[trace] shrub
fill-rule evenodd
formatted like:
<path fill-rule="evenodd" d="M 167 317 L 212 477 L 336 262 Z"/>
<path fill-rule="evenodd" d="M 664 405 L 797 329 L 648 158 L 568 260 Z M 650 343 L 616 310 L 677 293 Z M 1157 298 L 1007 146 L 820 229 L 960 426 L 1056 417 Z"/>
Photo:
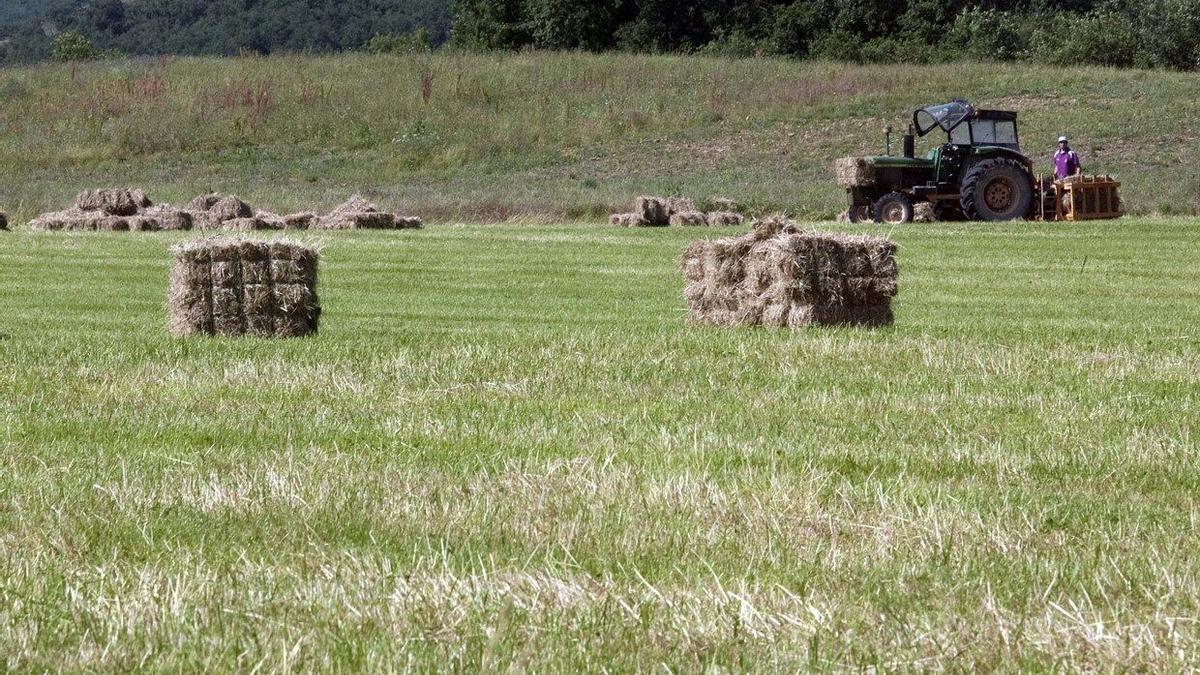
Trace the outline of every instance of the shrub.
<path fill-rule="evenodd" d="M 101 55 L 88 38 L 78 31 L 67 31 L 60 34 L 55 38 L 52 50 L 52 57 L 58 61 L 86 61 L 99 59 Z"/>

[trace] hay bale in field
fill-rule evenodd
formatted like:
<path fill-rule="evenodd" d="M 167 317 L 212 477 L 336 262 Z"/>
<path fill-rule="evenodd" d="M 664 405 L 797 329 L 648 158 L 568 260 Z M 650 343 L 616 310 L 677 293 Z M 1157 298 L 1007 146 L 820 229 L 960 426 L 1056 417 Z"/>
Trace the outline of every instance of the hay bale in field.
<path fill-rule="evenodd" d="M 713 198 L 708 201 L 709 210 L 721 212 L 739 212 L 740 210 L 736 201 L 728 198 Z"/>
<path fill-rule="evenodd" d="M 874 164 L 869 158 L 861 157 L 848 157 L 835 160 L 834 169 L 839 186 L 845 188 L 867 186 L 874 186 L 876 177 Z"/>
<path fill-rule="evenodd" d="M 116 188 L 112 189 L 88 190 L 80 193 L 75 200 L 75 207 L 83 211 L 97 211 L 113 216 L 129 216 L 136 215 L 140 209 L 150 205 L 143 191 Z"/>
<path fill-rule="evenodd" d="M 207 212 L 218 202 L 224 197 L 217 193 L 210 193 L 198 196 L 191 201 L 185 210 L 192 211 L 196 211 Z"/>
<path fill-rule="evenodd" d="M 236 196 L 231 195 L 222 198 L 214 204 L 208 211 L 218 222 L 224 223 L 231 220 L 253 218 L 254 212 L 252 208 L 245 202 Z"/>
<path fill-rule="evenodd" d="M 284 229 L 309 229 L 315 227 L 320 217 L 315 212 L 302 212 L 283 216 Z"/>
<path fill-rule="evenodd" d="M 249 231 L 278 229 L 265 221 L 255 217 L 242 217 L 226 220 L 221 223 L 221 229 L 232 231 Z"/>
<path fill-rule="evenodd" d="M 191 230 L 193 226 L 193 219 L 189 213 L 165 204 L 144 208 L 141 215 L 155 220 L 158 225 L 157 229 L 171 231 Z"/>
<path fill-rule="evenodd" d="M 745 218 L 742 214 L 731 212 L 711 212 L 706 215 L 706 221 L 709 226 L 740 226 L 745 222 Z"/>
<path fill-rule="evenodd" d="M 645 227 L 650 224 L 642 218 L 640 214 L 636 213 L 627 213 L 625 214 L 614 214 L 610 216 L 610 224 L 621 227 Z"/>
<path fill-rule="evenodd" d="M 28 228 L 39 231 L 93 231 L 98 229 L 96 223 L 111 216 L 99 211 L 84 211 L 74 206 L 63 211 L 43 213 L 28 223 Z"/>
<path fill-rule="evenodd" d="M 353 229 L 421 229 L 423 224 L 420 218 L 403 216 L 383 211 L 360 195 L 354 194 L 344 203 L 335 208 L 326 216 L 312 223 L 310 227 L 322 229 L 344 230 Z"/>
<path fill-rule="evenodd" d="M 685 211 L 672 214 L 669 221 L 671 226 L 705 226 L 709 224 L 705 213 L 697 211 Z"/>
<path fill-rule="evenodd" d="M 189 242 L 173 248 L 175 262 L 171 271 L 168 301 L 171 333 L 178 336 L 200 334 L 206 335 L 274 337 L 297 337 L 315 334 L 318 329 L 321 310 L 317 294 L 318 251 L 297 242 L 283 241 L 264 242 L 237 238 L 212 238 Z"/>
<path fill-rule="evenodd" d="M 634 212 L 649 226 L 665 226 L 669 225 L 670 212 L 667 200 L 655 197 L 641 196 L 636 199 L 634 205 Z"/>
<path fill-rule="evenodd" d="M 932 223 L 938 220 L 937 215 L 933 204 L 927 201 L 921 201 L 913 204 L 913 222 L 920 223 Z"/>
<path fill-rule="evenodd" d="M 895 260 L 896 244 L 885 238 L 802 231 L 787 219 L 773 218 L 760 222 L 746 235 L 712 241 L 695 241 L 683 254 L 682 271 L 687 283 L 684 294 L 692 321 L 721 326 L 772 326 L 796 329 L 810 326 L 840 324 L 871 326 L 887 325 L 894 321 L 890 302 L 897 293 L 898 268 Z"/>

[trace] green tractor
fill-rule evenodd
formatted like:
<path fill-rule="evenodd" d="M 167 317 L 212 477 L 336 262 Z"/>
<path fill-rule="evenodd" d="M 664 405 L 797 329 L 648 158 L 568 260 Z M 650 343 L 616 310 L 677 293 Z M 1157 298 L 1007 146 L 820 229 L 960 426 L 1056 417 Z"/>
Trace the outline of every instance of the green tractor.
<path fill-rule="evenodd" d="M 917 110 L 903 142 L 903 156 L 890 156 L 890 128 L 885 156 L 846 158 L 838 161 L 836 168 L 840 185 L 846 188 L 849 200 L 849 217 L 852 222 L 875 221 L 895 224 L 911 222 L 915 205 L 924 202 L 931 203 L 934 217 L 940 220 L 1004 221 L 1028 217 L 1037 210 L 1038 201 L 1033 164 L 1020 150 L 1016 112 L 976 109 L 964 100 L 956 101 Z M 936 131 L 944 133 L 947 141 L 922 158 L 915 156 L 915 139 Z"/>

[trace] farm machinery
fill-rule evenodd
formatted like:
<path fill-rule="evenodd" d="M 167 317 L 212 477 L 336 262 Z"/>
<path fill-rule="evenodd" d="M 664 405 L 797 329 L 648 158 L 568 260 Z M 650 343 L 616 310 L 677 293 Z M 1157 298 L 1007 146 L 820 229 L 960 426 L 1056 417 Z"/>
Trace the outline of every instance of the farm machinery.
<path fill-rule="evenodd" d="M 1120 183 L 1107 176 L 1073 176 L 1060 180 L 1036 173 L 1032 160 L 1020 150 L 1016 111 L 976 109 L 965 101 L 957 100 L 916 110 L 903 141 L 902 156 L 891 155 L 891 128 L 886 128 L 885 156 L 843 158 L 834 165 L 840 186 L 846 189 L 849 203 L 848 218 L 853 222 L 875 221 L 895 224 L 913 221 L 916 205 L 927 204 L 936 220 L 1002 221 L 1019 219 L 1064 220 L 1087 220 L 1119 217 L 1124 214 L 1119 195 Z M 921 158 L 915 155 L 916 139 L 937 132 L 944 134 L 946 141 Z"/>

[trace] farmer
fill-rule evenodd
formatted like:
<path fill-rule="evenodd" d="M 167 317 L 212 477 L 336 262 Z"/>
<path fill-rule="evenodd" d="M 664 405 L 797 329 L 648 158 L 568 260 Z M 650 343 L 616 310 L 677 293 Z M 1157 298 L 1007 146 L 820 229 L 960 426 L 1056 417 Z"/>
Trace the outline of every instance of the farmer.
<path fill-rule="evenodd" d="M 1070 148 L 1068 136 L 1061 136 L 1058 140 L 1058 149 L 1053 158 L 1056 179 L 1060 179 L 1077 174 L 1081 172 L 1081 164 L 1078 154 Z"/>

